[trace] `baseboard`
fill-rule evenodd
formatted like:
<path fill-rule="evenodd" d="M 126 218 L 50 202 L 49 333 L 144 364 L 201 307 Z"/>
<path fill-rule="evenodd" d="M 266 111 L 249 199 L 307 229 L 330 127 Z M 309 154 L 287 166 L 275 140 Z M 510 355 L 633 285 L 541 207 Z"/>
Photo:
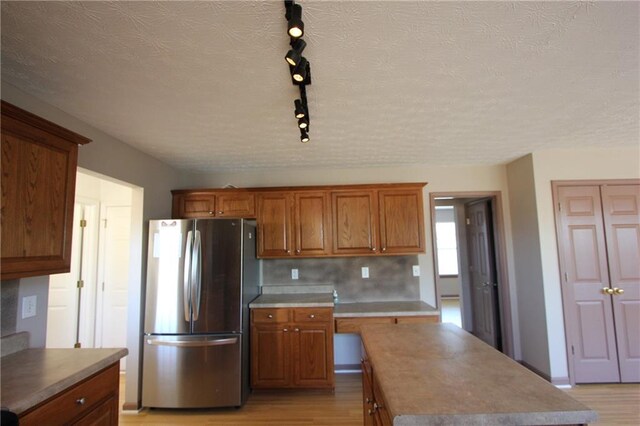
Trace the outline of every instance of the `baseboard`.
<path fill-rule="evenodd" d="M 355 373 L 359 373 L 361 372 L 361 368 L 360 364 L 337 364 L 334 366 L 334 370 L 336 374 Z"/>
<path fill-rule="evenodd" d="M 558 377 L 560 378 L 555 378 L 551 379 L 551 383 L 557 387 L 560 388 L 571 388 L 572 386 L 569 377 Z"/>
<path fill-rule="evenodd" d="M 542 372 L 536 368 L 527 363 L 526 361 L 520 360 L 519 363 L 536 374 L 548 381 L 551 382 L 550 376 L 545 373 Z"/>

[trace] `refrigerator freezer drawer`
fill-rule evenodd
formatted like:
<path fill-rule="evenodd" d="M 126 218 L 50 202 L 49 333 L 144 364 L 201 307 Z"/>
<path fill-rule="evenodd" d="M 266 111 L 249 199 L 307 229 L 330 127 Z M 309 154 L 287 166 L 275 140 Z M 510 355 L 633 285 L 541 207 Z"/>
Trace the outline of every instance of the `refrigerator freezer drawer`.
<path fill-rule="evenodd" d="M 146 335 L 144 344 L 143 390 L 142 405 L 146 407 L 179 408 L 199 408 L 241 406 L 241 335 L 225 336 L 156 336 Z"/>

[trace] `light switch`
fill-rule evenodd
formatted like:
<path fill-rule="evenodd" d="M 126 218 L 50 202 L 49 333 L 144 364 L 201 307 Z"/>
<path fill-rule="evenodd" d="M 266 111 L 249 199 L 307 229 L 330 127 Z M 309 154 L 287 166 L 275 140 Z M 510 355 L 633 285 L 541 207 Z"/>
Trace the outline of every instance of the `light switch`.
<path fill-rule="evenodd" d="M 298 280 L 298 269 L 291 269 L 291 279 L 294 280 Z"/>
<path fill-rule="evenodd" d="M 23 297 L 22 302 L 22 319 L 36 316 L 37 300 L 37 295 Z"/>
<path fill-rule="evenodd" d="M 369 268 L 367 267 L 362 267 L 361 270 L 362 278 L 369 278 Z"/>
<path fill-rule="evenodd" d="M 420 275 L 420 269 L 419 265 L 413 265 L 412 270 L 414 278 L 415 277 L 419 277 Z"/>

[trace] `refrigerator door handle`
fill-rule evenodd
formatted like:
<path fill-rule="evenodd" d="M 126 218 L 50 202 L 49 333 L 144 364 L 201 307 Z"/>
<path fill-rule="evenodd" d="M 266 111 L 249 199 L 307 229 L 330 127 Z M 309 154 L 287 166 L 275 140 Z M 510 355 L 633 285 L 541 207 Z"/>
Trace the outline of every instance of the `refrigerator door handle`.
<path fill-rule="evenodd" d="M 185 341 L 169 340 L 159 340 L 151 338 L 146 339 L 146 343 L 150 345 L 159 346 L 184 347 L 200 347 L 215 346 L 232 345 L 238 343 L 238 337 L 230 337 L 232 338 L 227 338 L 208 340 L 191 340 Z"/>
<path fill-rule="evenodd" d="M 192 231 L 188 231 L 186 239 L 186 244 L 184 266 L 183 289 L 183 302 L 185 322 L 190 322 L 190 307 L 191 303 L 190 296 L 190 284 L 191 277 L 192 259 Z"/>
<path fill-rule="evenodd" d="M 191 279 L 192 284 L 191 289 L 191 301 L 193 312 L 193 321 L 198 321 L 201 299 L 201 234 L 199 230 L 196 229 L 193 247 L 192 276 Z"/>

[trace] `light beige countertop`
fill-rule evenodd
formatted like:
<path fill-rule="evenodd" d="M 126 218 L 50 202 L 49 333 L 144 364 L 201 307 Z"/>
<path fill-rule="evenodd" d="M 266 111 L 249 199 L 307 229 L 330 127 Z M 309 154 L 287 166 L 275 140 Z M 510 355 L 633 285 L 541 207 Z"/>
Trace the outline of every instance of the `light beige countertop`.
<path fill-rule="evenodd" d="M 361 336 L 369 360 L 372 366 L 374 379 L 378 382 L 395 426 L 436 425 L 511 425 L 586 424 L 597 420 L 597 413 L 572 398 L 537 375 L 463 330 L 451 324 L 372 324 L 362 326 Z"/>
<path fill-rule="evenodd" d="M 357 317 L 404 316 L 416 316 L 439 315 L 439 311 L 433 307 L 422 301 L 398 301 L 394 302 L 373 302 L 351 303 L 337 303 L 334 308 L 334 318 L 347 317 Z"/>
<path fill-rule="evenodd" d="M 23 412 L 43 402 L 56 394 L 94 374 L 116 362 L 128 354 L 128 350 L 123 348 L 112 349 L 26 349 L 1 358 L 1 406 L 19 415 Z"/>
<path fill-rule="evenodd" d="M 276 308 L 299 307 L 334 307 L 333 298 L 332 293 L 286 293 L 282 294 L 263 294 L 250 303 L 249 308 Z"/>

